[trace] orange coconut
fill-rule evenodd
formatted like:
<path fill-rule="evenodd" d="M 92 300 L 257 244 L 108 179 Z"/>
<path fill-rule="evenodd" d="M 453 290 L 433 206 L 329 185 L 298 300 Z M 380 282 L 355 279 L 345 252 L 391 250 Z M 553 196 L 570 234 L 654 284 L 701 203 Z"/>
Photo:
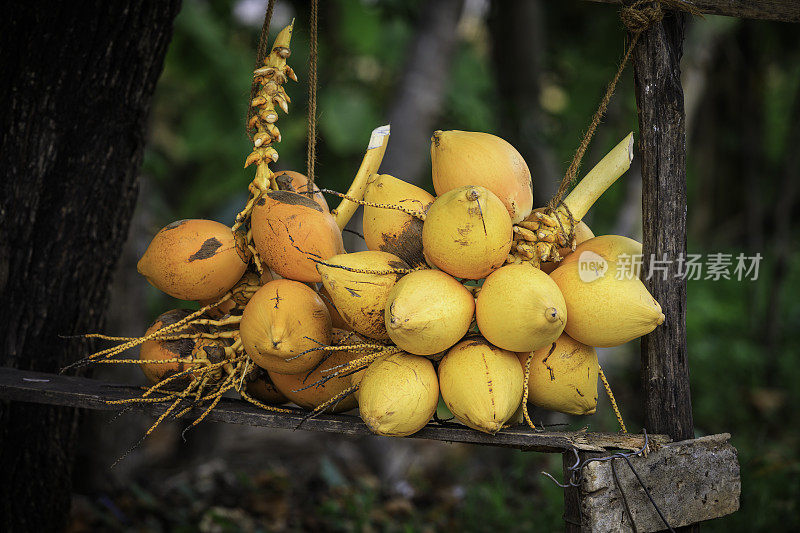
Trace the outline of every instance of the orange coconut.
<path fill-rule="evenodd" d="M 185 300 L 196 300 L 217 299 L 226 293 L 244 274 L 250 254 L 236 245 L 236 240 L 230 228 L 212 220 L 192 219 L 173 222 L 159 231 L 155 236 L 137 265 L 138 272 L 146 277 L 151 284 L 173 297 Z"/>
<path fill-rule="evenodd" d="M 181 339 L 177 340 L 147 340 L 140 346 L 140 367 L 148 381 L 154 384 L 170 376 L 190 368 L 190 363 L 182 362 L 157 363 L 161 361 L 179 358 L 191 360 L 198 339 Z M 174 309 L 161 314 L 147 330 L 144 335 L 148 335 L 163 327 L 171 325 L 189 316 L 190 312 L 182 309 Z M 192 325 L 180 328 L 177 332 L 197 334 L 206 330 L 203 326 Z M 182 388 L 193 378 L 190 372 L 183 378 L 178 379 L 175 385 Z"/>
<path fill-rule="evenodd" d="M 454 131 L 436 131 L 432 138 L 431 150 L 433 183 L 437 195 L 441 195 L 453 189 L 467 185 L 480 185 L 490 190 L 503 202 L 514 224 L 521 221 L 531 212 L 533 204 L 533 191 L 531 174 L 525 161 L 514 147 L 499 137 L 487 133 L 452 130 Z"/>
<path fill-rule="evenodd" d="M 365 354 L 356 352 L 344 351 L 320 351 L 325 355 L 325 359 L 310 372 L 288 375 L 270 371 L 269 376 L 274 384 L 281 393 L 292 402 L 303 408 L 311 410 L 330 400 L 350 387 L 352 377 L 348 375 L 336 377 L 321 384 L 308 387 L 334 372 L 333 368 L 347 363 Z M 355 344 L 361 340 L 348 331 L 333 329 L 332 345 L 342 345 Z M 342 412 L 347 411 L 355 407 L 357 403 L 355 395 L 350 394 L 329 408 L 328 412 Z M 356 374 L 363 374 L 362 370 Z"/>
<path fill-rule="evenodd" d="M 324 303 L 316 292 L 304 284 L 290 280 L 281 279 L 268 282 L 256 292 L 244 308 L 240 325 L 240 332 L 242 343 L 247 353 L 256 364 L 265 370 L 290 374 L 308 371 L 321 360 L 323 353 L 316 351 L 300 354 L 321 345 L 327 345 L 331 339 L 331 318 Z"/>
<path fill-rule="evenodd" d="M 364 206 L 363 227 L 365 241 L 369 249 L 388 252 L 398 256 L 411 266 L 425 265 L 422 247 L 422 233 L 423 223 L 421 219 L 396 209 L 381 208 L 372 206 Z M 387 174 L 374 174 L 369 178 L 364 200 L 368 202 L 402 207 L 413 212 L 425 213 L 434 200 L 433 196 L 424 190 Z"/>
<path fill-rule="evenodd" d="M 267 405 L 279 405 L 289 401 L 275 386 L 271 380 L 267 372 L 259 367 L 255 367 L 255 369 L 249 373 L 246 378 L 246 393 L 255 399 Z"/>
<path fill-rule="evenodd" d="M 511 247 L 513 234 L 511 220 L 505 206 L 491 191 L 479 186 L 464 186 L 449 191 L 438 197 L 429 209 L 423 227 L 423 248 L 426 259 L 431 264 L 455 277 L 480 280 L 504 264 Z"/>
<path fill-rule="evenodd" d="M 268 191 L 258 200 L 251 215 L 252 236 L 257 250 L 261 258 L 272 270 L 283 278 L 307 282 L 319 282 L 321 279 L 315 267 L 315 260 L 323 260 L 344 252 L 341 233 L 333 217 L 318 204 L 305 196 L 287 191 Z"/>
<path fill-rule="evenodd" d="M 309 181 L 308 177 L 301 173 L 295 171 L 283 170 L 275 173 L 274 178 L 278 185 L 279 190 L 284 190 L 298 193 L 313 200 L 317 203 L 327 212 L 329 212 L 329 207 L 323 195 L 315 183 L 309 191 Z"/>
<path fill-rule="evenodd" d="M 619 264 L 624 261 L 626 265 L 635 266 L 634 260 L 641 260 L 642 250 L 642 244 L 635 240 L 624 236 L 614 235 L 602 235 L 587 240 L 579 244 L 573 252 L 568 255 L 561 261 L 561 265 L 576 261 L 597 259 L 590 254 L 582 255 L 586 252 L 590 252 L 599 256 L 608 261 L 616 262 Z"/>

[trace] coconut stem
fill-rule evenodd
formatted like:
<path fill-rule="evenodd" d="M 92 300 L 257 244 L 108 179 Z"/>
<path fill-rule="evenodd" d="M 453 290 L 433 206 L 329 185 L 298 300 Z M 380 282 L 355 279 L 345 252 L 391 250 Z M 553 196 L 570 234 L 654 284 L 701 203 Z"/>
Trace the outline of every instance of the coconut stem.
<path fill-rule="evenodd" d="M 564 206 L 558 208 L 565 215 L 571 214 L 575 221 L 581 220 L 596 201 L 621 175 L 627 171 L 633 158 L 633 133 L 631 132 L 602 159 L 575 187 L 563 201 Z"/>
<path fill-rule="evenodd" d="M 331 211 L 339 228 L 343 230 L 357 209 L 359 205 L 348 198 L 356 199 L 358 201 L 363 200 L 367 185 L 368 178 L 373 174 L 377 173 L 386 150 L 390 133 L 390 125 L 384 125 L 373 130 L 366 153 L 354 179 L 346 195 L 337 208 Z"/>

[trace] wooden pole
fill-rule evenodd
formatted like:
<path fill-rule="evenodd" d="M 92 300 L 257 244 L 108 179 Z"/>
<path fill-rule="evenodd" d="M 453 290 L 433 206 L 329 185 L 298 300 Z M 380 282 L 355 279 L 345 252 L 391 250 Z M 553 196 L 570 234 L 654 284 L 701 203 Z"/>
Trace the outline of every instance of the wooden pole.
<path fill-rule="evenodd" d="M 675 441 L 693 438 L 693 429 L 686 333 L 686 278 L 679 275 L 679 258 L 686 258 L 686 157 L 684 101 L 680 77 L 680 60 L 682 55 L 686 15 L 667 11 L 663 20 L 654 24 L 641 35 L 633 54 L 634 77 L 639 121 L 642 177 L 643 258 L 642 279 L 653 296 L 659 301 L 666 316 L 664 323 L 642 339 L 641 352 L 645 426 L 649 432 L 669 434 Z M 697 531 L 699 525 L 681 528 L 685 531 Z"/>

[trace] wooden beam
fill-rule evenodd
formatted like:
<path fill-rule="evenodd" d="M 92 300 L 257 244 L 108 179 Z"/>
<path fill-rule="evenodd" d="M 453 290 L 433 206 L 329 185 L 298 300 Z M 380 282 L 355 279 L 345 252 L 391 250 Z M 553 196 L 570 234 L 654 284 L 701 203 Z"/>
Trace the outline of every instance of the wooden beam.
<path fill-rule="evenodd" d="M 688 2 L 705 14 L 717 15 L 784 22 L 800 23 L 800 0 L 693 0 Z M 599 3 L 621 4 L 623 0 L 587 0 Z"/>
<path fill-rule="evenodd" d="M 131 386 L 110 384 L 91 379 L 26 371 L 0 367 L 0 399 L 16 401 L 104 410 L 122 410 L 126 405 L 108 404 L 107 401 L 134 398 L 141 395 L 143 389 Z M 488 435 L 457 424 L 442 425 L 431 423 L 411 437 L 444 441 L 514 448 L 527 451 L 563 452 L 574 447 L 580 450 L 604 451 L 611 449 L 634 450 L 644 445 L 643 435 L 594 433 L 583 431 L 533 431 L 521 427 L 505 429 L 495 435 Z M 211 421 L 285 429 L 301 429 L 349 435 L 372 435 L 357 415 L 324 415 L 302 422 L 307 412 L 297 409 L 291 414 L 275 413 L 263 410 L 239 399 L 225 398 L 206 418 Z M 135 404 L 125 404 L 131 409 L 157 416 L 165 410 L 166 404 Z M 650 434 L 649 439 L 656 447 L 671 441 L 667 436 Z M 185 418 L 189 421 L 200 415 L 202 409 L 197 408 Z"/>

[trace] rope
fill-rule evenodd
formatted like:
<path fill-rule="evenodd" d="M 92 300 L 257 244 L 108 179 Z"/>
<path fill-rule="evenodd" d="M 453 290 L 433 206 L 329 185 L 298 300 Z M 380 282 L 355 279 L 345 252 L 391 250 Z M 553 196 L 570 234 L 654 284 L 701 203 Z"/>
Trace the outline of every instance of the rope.
<path fill-rule="evenodd" d="M 316 140 L 317 78 L 317 59 L 318 55 L 317 38 L 318 16 L 318 0 L 312 0 L 311 4 L 310 25 L 309 79 L 308 102 L 308 134 L 307 157 L 307 174 L 310 185 L 313 185 L 315 180 Z"/>
<path fill-rule="evenodd" d="M 622 418 L 621 414 L 610 386 L 601 367 L 600 368 L 598 364 L 599 375 L 611 404 L 612 408 L 614 412 L 621 429 L 621 433 L 627 433 L 627 430 Z"/>
<path fill-rule="evenodd" d="M 561 203 L 566 192 L 574 181 L 584 155 L 600 122 L 605 114 L 608 105 L 623 71 L 641 34 L 651 26 L 664 18 L 662 6 L 679 11 L 702 17 L 700 11 L 690 4 L 682 0 L 662 0 L 658 2 L 652 2 L 645 0 L 637 0 L 628 6 L 623 6 L 620 12 L 620 18 L 626 29 L 633 35 L 616 72 L 606 90 L 586 132 L 583 137 L 563 178 L 555 195 L 548 205 L 550 211 L 555 211 L 556 207 Z"/>
<path fill-rule="evenodd" d="M 263 62 L 267 55 L 268 45 L 268 33 L 274 6 L 276 0 L 269 0 L 268 3 L 260 35 L 254 70 L 262 66 Z M 245 130 L 249 139 L 253 141 L 253 134 L 249 126 L 250 119 L 251 119 L 255 109 L 250 104 L 255 97 L 258 89 L 258 85 L 254 78 L 251 87 L 250 96 L 247 107 L 245 123 Z"/>

